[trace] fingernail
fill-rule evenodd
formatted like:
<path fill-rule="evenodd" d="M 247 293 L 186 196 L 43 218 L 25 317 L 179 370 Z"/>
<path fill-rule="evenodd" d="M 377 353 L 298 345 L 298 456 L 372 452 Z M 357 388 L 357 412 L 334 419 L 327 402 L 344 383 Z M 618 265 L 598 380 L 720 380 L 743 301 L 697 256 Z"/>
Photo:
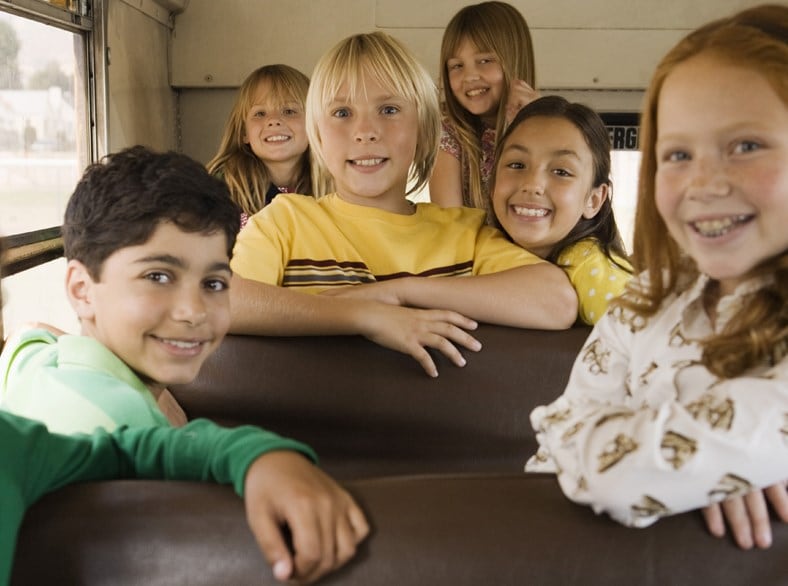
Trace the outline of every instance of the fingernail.
<path fill-rule="evenodd" d="M 273 573 L 275 577 L 279 580 L 285 580 L 290 577 L 289 566 L 288 562 L 285 560 L 280 560 L 274 564 L 273 569 Z"/>
<path fill-rule="evenodd" d="M 756 537 L 756 540 L 760 548 L 767 548 L 771 546 L 771 532 L 766 530 L 758 533 Z"/>

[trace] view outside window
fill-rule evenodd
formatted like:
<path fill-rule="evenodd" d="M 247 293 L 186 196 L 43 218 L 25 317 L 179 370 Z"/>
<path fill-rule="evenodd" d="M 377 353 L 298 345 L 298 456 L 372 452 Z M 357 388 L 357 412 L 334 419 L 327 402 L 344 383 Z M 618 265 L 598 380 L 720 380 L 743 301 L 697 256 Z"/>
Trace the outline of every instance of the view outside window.
<path fill-rule="evenodd" d="M 611 155 L 611 171 L 613 187 L 612 194 L 613 209 L 616 221 L 627 251 L 632 253 L 632 239 L 637 198 L 637 191 L 638 177 L 641 159 L 641 152 L 636 150 L 612 150 Z"/>
<path fill-rule="evenodd" d="M 0 11 L 0 234 L 7 236 L 61 225 L 66 203 L 87 161 L 86 105 L 87 90 L 83 87 L 85 55 L 84 36 Z M 7 335 L 25 321 L 42 321 L 76 333 L 76 320 L 65 299 L 63 284 L 65 261 L 60 259 L 3 279 L 3 319 Z"/>
<path fill-rule="evenodd" d="M 0 13 L 0 200 L 2 207 L 0 218 L 0 233 L 7 235 L 61 225 L 65 204 L 85 163 L 77 153 L 86 153 L 84 133 L 85 89 L 76 89 L 75 79 L 83 77 L 76 71 L 84 61 L 81 35 L 5 13 Z"/>

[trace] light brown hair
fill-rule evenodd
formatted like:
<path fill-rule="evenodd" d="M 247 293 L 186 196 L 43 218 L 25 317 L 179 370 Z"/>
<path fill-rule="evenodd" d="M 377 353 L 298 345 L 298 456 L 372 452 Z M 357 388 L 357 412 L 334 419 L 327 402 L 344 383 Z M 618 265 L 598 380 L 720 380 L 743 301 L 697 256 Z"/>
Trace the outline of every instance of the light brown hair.
<path fill-rule="evenodd" d="M 456 130 L 461 150 L 460 160 L 464 174 L 468 177 L 468 198 L 472 206 L 482 209 L 488 209 L 488 194 L 483 190 L 480 165 L 482 156 L 481 138 L 483 127 L 481 119 L 467 111 L 459 102 L 451 90 L 447 63 L 457 52 L 461 44 L 467 40 L 473 43 L 479 51 L 493 53 L 498 57 L 503 72 L 504 82 L 502 90 L 502 101 L 507 99 L 513 80 L 520 79 L 525 81 L 534 89 L 536 85 L 533 46 L 529 28 L 522 14 L 507 2 L 491 1 L 467 6 L 457 12 L 446 27 L 442 40 L 440 56 L 441 83 L 444 101 L 444 112 L 448 121 Z M 505 102 L 499 105 L 496 126 L 496 137 L 501 137 L 505 128 Z"/>
<path fill-rule="evenodd" d="M 225 126 L 218 152 L 207 165 L 209 173 L 222 177 L 227 184 L 233 201 L 247 214 L 252 215 L 264 207 L 266 194 L 271 184 L 270 175 L 263 161 L 258 158 L 245 140 L 245 120 L 254 103 L 255 95 L 260 84 L 268 81 L 273 91 L 273 102 L 284 104 L 296 102 L 303 110 L 309 85 L 309 78 L 298 70 L 283 64 L 261 66 L 246 77 L 239 90 Z M 312 163 L 309 147 L 302 156 L 297 184 L 293 187 L 297 193 L 308 194 L 314 193 L 312 178 Z"/>
<path fill-rule="evenodd" d="M 363 77 L 369 76 L 382 86 L 416 106 L 418 121 L 418 135 L 416 151 L 410 173 L 408 194 L 417 192 L 429 181 L 437 154 L 440 132 L 440 112 L 436 86 L 425 69 L 401 42 L 385 33 L 379 31 L 346 37 L 320 59 L 314 70 L 307 98 L 306 126 L 308 138 L 322 178 L 328 174 L 322 150 L 322 142 L 318 127 L 318 120 L 325 115 L 328 104 L 335 99 L 343 85 L 347 84 L 349 98 L 353 100 L 364 92 Z"/>

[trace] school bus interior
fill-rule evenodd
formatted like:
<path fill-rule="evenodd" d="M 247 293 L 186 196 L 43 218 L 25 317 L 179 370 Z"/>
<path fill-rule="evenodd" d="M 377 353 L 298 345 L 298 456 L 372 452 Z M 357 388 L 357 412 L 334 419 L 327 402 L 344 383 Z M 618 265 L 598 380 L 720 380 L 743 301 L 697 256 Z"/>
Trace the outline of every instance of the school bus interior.
<path fill-rule="evenodd" d="M 346 482 L 370 513 L 374 532 L 355 561 L 325 584 L 785 584 L 788 528 L 775 527 L 775 544 L 769 552 L 741 552 L 731 542 L 709 539 L 698 516 L 683 515 L 663 521 L 648 531 L 626 529 L 566 501 L 552 477 L 526 477 L 521 469 L 535 443 L 526 417 L 531 407 L 560 393 L 588 329 L 549 334 L 486 326 L 480 332 L 485 355 L 460 372 L 443 361 L 438 381 L 428 380 L 411 360 L 358 339 L 272 339 L 230 336 L 194 384 L 175 390 L 190 416 L 208 416 L 229 424 L 252 421 L 325 447 L 327 468 Z M 24 321 L 45 321 L 72 333 L 79 329 L 62 291 L 64 266 L 59 228 L 66 201 L 85 166 L 108 153 L 139 143 L 161 150 L 178 150 L 204 163 L 214 155 L 237 88 L 249 72 L 266 63 L 287 63 L 309 75 L 319 56 L 348 34 L 382 29 L 405 42 L 437 80 L 442 29 L 464 0 L 0 0 L 0 55 L 8 69 L 0 72 L 0 231 L 7 250 L 3 318 L 7 332 Z M 112 482 L 69 488 L 45 498 L 30 511 L 20 539 L 13 584 L 223 584 L 274 583 L 245 524 L 241 502 L 225 487 L 139 482 Z M 510 0 L 525 15 L 533 36 L 538 90 L 586 103 L 603 114 L 613 139 L 616 213 L 627 240 L 636 199 L 638 113 L 648 79 L 657 61 L 680 37 L 704 22 L 758 3 L 752 0 Z"/>

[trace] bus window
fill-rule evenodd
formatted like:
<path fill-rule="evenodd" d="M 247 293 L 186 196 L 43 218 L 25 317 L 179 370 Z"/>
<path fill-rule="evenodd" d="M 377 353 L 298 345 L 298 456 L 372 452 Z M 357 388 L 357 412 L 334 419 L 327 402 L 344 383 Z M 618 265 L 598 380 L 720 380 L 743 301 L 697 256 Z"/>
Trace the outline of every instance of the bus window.
<path fill-rule="evenodd" d="M 92 22 L 80 2 L 21 2 L 9 7 L 0 5 L 0 166 L 0 236 L 4 237 L 8 267 L 2 283 L 5 302 L 3 312 L 6 334 L 26 320 L 46 321 L 73 332 L 74 314 L 67 306 L 61 287 L 65 266 L 59 232 L 66 203 L 83 169 L 92 159 L 88 78 L 88 37 Z"/>

